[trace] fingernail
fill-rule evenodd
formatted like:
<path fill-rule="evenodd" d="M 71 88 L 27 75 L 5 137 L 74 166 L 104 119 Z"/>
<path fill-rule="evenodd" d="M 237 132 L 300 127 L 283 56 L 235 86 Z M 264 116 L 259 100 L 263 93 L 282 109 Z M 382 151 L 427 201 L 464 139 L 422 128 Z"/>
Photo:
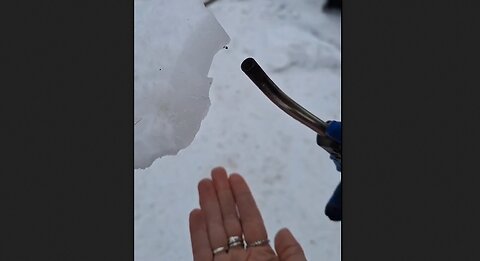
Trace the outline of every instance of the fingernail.
<path fill-rule="evenodd" d="M 218 166 L 214 168 L 213 167 L 212 172 L 215 171 L 224 170 L 225 168 L 221 166 Z"/>

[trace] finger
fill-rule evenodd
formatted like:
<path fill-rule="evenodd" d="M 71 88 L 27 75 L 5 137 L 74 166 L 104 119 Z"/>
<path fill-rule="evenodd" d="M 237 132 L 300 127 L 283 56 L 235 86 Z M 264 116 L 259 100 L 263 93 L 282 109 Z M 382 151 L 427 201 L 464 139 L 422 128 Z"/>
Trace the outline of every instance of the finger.
<path fill-rule="evenodd" d="M 230 186 L 228 179 L 227 173 L 225 169 L 221 167 L 212 170 L 212 178 L 218 198 L 223 219 L 223 222 L 227 236 L 242 236 L 241 224 L 237 213 L 235 202 Z"/>
<path fill-rule="evenodd" d="M 193 257 L 194 261 L 209 261 L 213 259 L 213 256 L 211 248 L 208 237 L 207 229 L 205 221 L 204 213 L 199 209 L 195 209 L 190 212 L 189 221 L 190 234 L 192 247 Z"/>
<path fill-rule="evenodd" d="M 238 174 L 232 174 L 229 179 L 230 184 L 238 210 L 240 218 L 242 229 L 247 243 L 251 243 L 258 240 L 263 240 L 267 239 L 267 233 L 259 210 L 256 205 L 255 201 L 251 192 L 248 186 L 243 177 Z"/>
<path fill-rule="evenodd" d="M 198 188 L 199 192 L 200 204 L 202 210 L 205 214 L 206 225 L 207 227 L 208 235 L 212 249 L 228 245 L 226 232 L 225 232 L 221 213 L 219 204 L 213 183 L 210 179 L 204 179 L 199 182 Z"/>
<path fill-rule="evenodd" d="M 300 245 L 288 229 L 284 228 L 279 231 L 275 237 L 275 249 L 280 261 L 300 261 L 307 260 L 302 249 Z"/>

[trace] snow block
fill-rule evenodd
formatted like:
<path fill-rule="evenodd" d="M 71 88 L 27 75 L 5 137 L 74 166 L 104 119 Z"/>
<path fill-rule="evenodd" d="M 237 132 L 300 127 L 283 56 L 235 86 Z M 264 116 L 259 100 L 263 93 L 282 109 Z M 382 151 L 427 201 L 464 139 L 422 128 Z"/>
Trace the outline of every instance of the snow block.
<path fill-rule="evenodd" d="M 182 149 L 186 148 L 193 140 L 200 127 L 201 122 L 207 114 L 210 105 L 209 92 L 212 79 L 207 77 L 214 55 L 231 40 L 227 34 L 210 11 L 206 8 L 201 0 L 134 0 L 134 13 L 134 168 L 147 168 L 158 158 L 167 155 L 175 155 Z"/>

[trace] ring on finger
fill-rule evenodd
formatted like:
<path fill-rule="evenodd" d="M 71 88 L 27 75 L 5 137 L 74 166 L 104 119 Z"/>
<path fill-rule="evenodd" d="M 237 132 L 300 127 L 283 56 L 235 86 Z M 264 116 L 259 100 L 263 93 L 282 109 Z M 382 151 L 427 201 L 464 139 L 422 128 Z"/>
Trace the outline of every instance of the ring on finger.
<path fill-rule="evenodd" d="M 229 248 L 235 247 L 237 246 L 241 246 L 242 248 L 244 247 L 244 243 L 242 238 L 239 236 L 232 236 L 228 238 L 228 242 Z"/>
<path fill-rule="evenodd" d="M 266 245 L 270 244 L 269 243 L 269 239 L 264 239 L 266 240 L 258 240 L 251 243 L 247 243 L 247 248 L 250 247 L 256 247 Z"/>
<path fill-rule="evenodd" d="M 212 250 L 213 255 L 216 255 L 223 252 L 227 252 L 228 251 L 228 247 L 224 246 L 220 247 L 219 247 Z"/>
<path fill-rule="evenodd" d="M 241 241 L 240 241 L 233 243 L 229 244 L 229 248 L 231 248 L 239 246 L 242 248 L 244 248 L 244 243 Z"/>

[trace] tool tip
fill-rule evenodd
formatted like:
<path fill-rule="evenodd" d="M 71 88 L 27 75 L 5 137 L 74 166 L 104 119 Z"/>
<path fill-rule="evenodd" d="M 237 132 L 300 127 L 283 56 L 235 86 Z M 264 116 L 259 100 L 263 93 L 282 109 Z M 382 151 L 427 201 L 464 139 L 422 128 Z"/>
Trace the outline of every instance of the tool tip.
<path fill-rule="evenodd" d="M 242 62 L 241 67 L 242 71 L 246 72 L 245 73 L 250 71 L 254 68 L 255 68 L 257 64 L 255 60 L 253 58 L 249 57 Z"/>

